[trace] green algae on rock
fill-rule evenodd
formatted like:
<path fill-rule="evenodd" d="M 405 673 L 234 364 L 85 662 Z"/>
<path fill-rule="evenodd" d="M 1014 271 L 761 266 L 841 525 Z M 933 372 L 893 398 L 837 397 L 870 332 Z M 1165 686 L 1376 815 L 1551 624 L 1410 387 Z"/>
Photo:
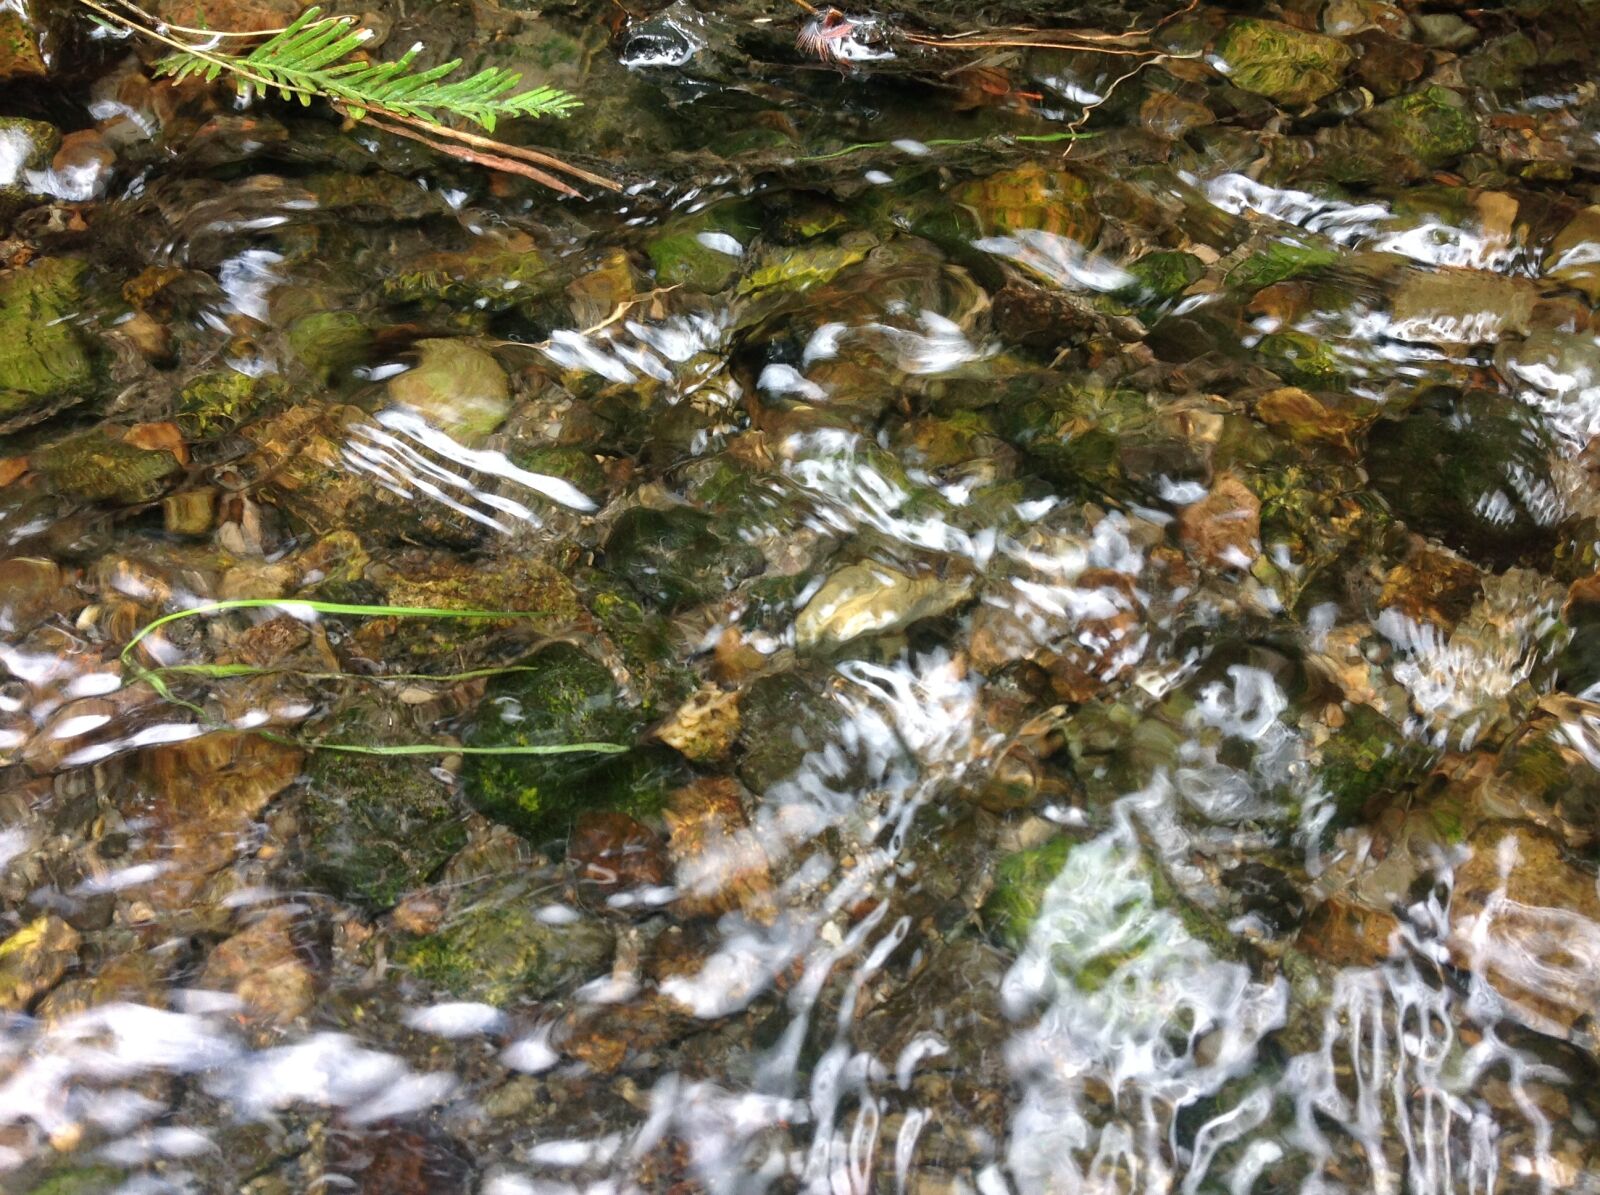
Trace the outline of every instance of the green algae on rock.
<path fill-rule="evenodd" d="M 1242 19 L 1231 22 L 1214 48 L 1227 80 L 1242 89 L 1287 104 L 1306 104 L 1322 98 L 1339 87 L 1343 74 L 1356 55 L 1341 40 L 1274 21 L 1257 19 Z"/>
<path fill-rule="evenodd" d="M 1061 871 L 1069 853 L 1075 844 L 1072 838 L 1061 836 L 1035 847 L 1012 853 L 1001 860 L 995 872 L 994 885 L 983 907 L 984 916 L 1002 942 L 1014 949 L 1020 948 L 1039 913 L 1045 891 Z"/>
<path fill-rule="evenodd" d="M 470 447 L 475 447 L 503 423 L 511 408 L 508 377 L 494 356 L 477 346 L 461 340 L 427 339 L 416 343 L 419 359 L 412 368 L 389 379 L 388 394 L 390 401 L 419 413 L 432 424 Z"/>
<path fill-rule="evenodd" d="M 499 1006 L 521 1001 L 548 998 L 602 973 L 611 959 L 614 943 L 611 932 L 600 922 L 586 917 L 567 924 L 551 924 L 539 919 L 537 906 L 523 894 L 507 899 L 484 898 L 451 915 L 439 931 L 395 945 L 395 961 L 422 982 L 461 998 L 480 1000 Z"/>
<path fill-rule="evenodd" d="M 426 758 L 373 756 L 326 750 L 312 753 L 306 769 L 305 791 L 298 815 L 305 834 L 305 870 L 309 878 L 336 896 L 375 909 L 390 908 L 403 893 L 424 883 L 466 842 L 466 831 L 447 790 Z M 318 728 L 318 737 L 342 743 L 383 744 L 396 736 L 373 725 L 381 720 L 370 711 L 352 711 Z"/>
<path fill-rule="evenodd" d="M 1459 94 L 1441 86 L 1430 86 L 1388 101 L 1372 110 L 1370 120 L 1382 134 L 1395 140 L 1408 152 L 1428 166 L 1439 166 L 1473 149 L 1479 138 L 1477 122 Z"/>
<path fill-rule="evenodd" d="M 196 375 L 183 388 L 176 403 L 176 421 L 186 436 L 202 439 L 233 429 L 258 410 L 287 392 L 281 378 L 271 375 L 256 376 L 232 370 L 217 370 Z"/>
<path fill-rule="evenodd" d="M 65 404 L 82 399 L 95 379 L 95 368 L 89 349 L 71 321 L 82 306 L 81 282 L 88 263 L 74 258 L 54 257 L 0 274 L 0 430 L 46 416 Z"/>
<path fill-rule="evenodd" d="M 169 480 L 181 470 L 181 465 L 172 453 L 162 449 L 145 449 L 97 430 L 63 440 L 33 454 L 32 462 L 56 490 L 90 501 L 115 501 L 126 505 L 149 501 L 160 495 Z"/>
<path fill-rule="evenodd" d="M 480 754 L 468 757 L 464 774 L 467 799 L 484 814 L 535 840 L 564 831 L 579 812 L 593 808 L 643 813 L 659 807 L 681 767 L 673 753 L 665 749 L 638 748 L 622 755 L 578 753 L 543 756 Z M 645 726 L 651 711 L 628 704 L 609 669 L 572 644 L 557 643 L 522 662 L 530 670 L 495 677 L 464 740 L 473 748 L 558 746 L 594 741 L 631 747 Z"/>

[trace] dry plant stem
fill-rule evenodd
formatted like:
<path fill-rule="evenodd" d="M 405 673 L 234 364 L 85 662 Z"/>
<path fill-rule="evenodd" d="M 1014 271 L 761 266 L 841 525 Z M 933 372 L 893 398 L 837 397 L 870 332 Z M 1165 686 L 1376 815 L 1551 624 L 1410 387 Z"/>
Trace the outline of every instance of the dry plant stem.
<path fill-rule="evenodd" d="M 364 111 L 432 134 L 461 142 L 465 145 L 489 152 L 497 156 L 511 158 L 560 171 L 580 180 L 619 193 L 623 187 L 616 181 L 584 170 L 544 152 L 511 145 L 465 131 L 427 122 L 395 112 L 380 106 L 371 106 Z M 335 105 L 343 114 L 350 115 L 342 105 Z"/>
<path fill-rule="evenodd" d="M 457 159 L 506 173 L 525 177 L 569 197 L 581 197 L 580 193 L 556 177 L 525 162 L 499 155 L 482 153 L 461 145 L 453 145 L 424 135 L 413 129 L 376 118 L 369 114 L 363 122 L 388 133 L 416 141 Z"/>

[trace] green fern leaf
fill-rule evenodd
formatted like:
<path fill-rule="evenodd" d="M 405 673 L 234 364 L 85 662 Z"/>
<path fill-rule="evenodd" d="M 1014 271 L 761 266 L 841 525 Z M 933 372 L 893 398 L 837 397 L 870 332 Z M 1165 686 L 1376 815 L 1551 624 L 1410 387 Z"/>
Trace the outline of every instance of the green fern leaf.
<path fill-rule="evenodd" d="M 227 71 L 243 93 L 276 91 L 282 98 L 307 104 L 316 96 L 342 105 L 358 120 L 371 111 L 385 111 L 434 124 L 449 116 L 470 121 L 491 132 L 501 117 L 564 117 L 581 104 L 575 96 L 543 85 L 518 93 L 521 75 L 495 66 L 453 81 L 448 78 L 462 66 L 459 59 L 420 71 L 410 69 L 421 47 L 416 45 L 395 61 L 374 63 L 351 58 L 373 35 L 350 17 L 322 17 L 320 8 L 310 7 L 290 25 L 243 56 L 198 47 L 168 55 L 155 64 L 157 74 L 182 79 L 201 72 L 210 81 Z"/>

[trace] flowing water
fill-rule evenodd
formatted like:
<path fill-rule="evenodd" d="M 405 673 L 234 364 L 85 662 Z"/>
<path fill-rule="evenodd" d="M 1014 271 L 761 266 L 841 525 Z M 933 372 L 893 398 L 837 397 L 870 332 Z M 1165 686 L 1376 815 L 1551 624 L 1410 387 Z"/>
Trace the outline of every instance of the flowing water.
<path fill-rule="evenodd" d="M 584 99 L 573 120 L 500 127 L 622 183 L 572 200 L 311 110 L 151 80 L 148 53 L 65 12 L 0 15 L 0 30 L 44 30 L 49 76 L 0 51 L 0 671 L 0 1189 L 22 1193 L 1135 1193 L 1600 1191 L 1600 88 L 1600 7 L 1578 0 L 1487 5 L 1291 0 L 1275 10 L 960 5 L 812 16 L 789 4 L 378 5 L 374 48 L 514 67 Z M 190 24 L 273 23 L 283 2 L 162 7 Z"/>

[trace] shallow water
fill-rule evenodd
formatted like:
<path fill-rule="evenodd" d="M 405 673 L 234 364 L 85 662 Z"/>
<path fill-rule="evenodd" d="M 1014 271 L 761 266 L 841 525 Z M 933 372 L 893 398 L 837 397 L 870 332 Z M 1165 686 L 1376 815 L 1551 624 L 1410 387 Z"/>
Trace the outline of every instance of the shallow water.
<path fill-rule="evenodd" d="M 1348 0 L 1289 5 L 1270 26 L 1206 4 L 1184 11 L 858 13 L 811 28 L 798 9 L 678 4 L 652 11 L 610 4 L 381 10 L 382 45 L 517 67 L 585 99 L 570 122 L 502 127 L 625 184 L 571 201 L 318 115 L 150 81 L 122 46 L 59 40 L 53 78 L 0 83 L 0 107 L 74 135 L 54 160 L 28 154 L 40 127 L 0 123 L 0 703 L 0 1188 L 22 1192 L 1093 1192 L 1600 1192 L 1600 1005 L 1600 187 L 1600 10 L 1570 1 L 1460 11 Z M 1133 32 L 1112 48 L 1064 48 L 1066 28 Z M 517 754 L 577 742 L 614 753 Z"/>

